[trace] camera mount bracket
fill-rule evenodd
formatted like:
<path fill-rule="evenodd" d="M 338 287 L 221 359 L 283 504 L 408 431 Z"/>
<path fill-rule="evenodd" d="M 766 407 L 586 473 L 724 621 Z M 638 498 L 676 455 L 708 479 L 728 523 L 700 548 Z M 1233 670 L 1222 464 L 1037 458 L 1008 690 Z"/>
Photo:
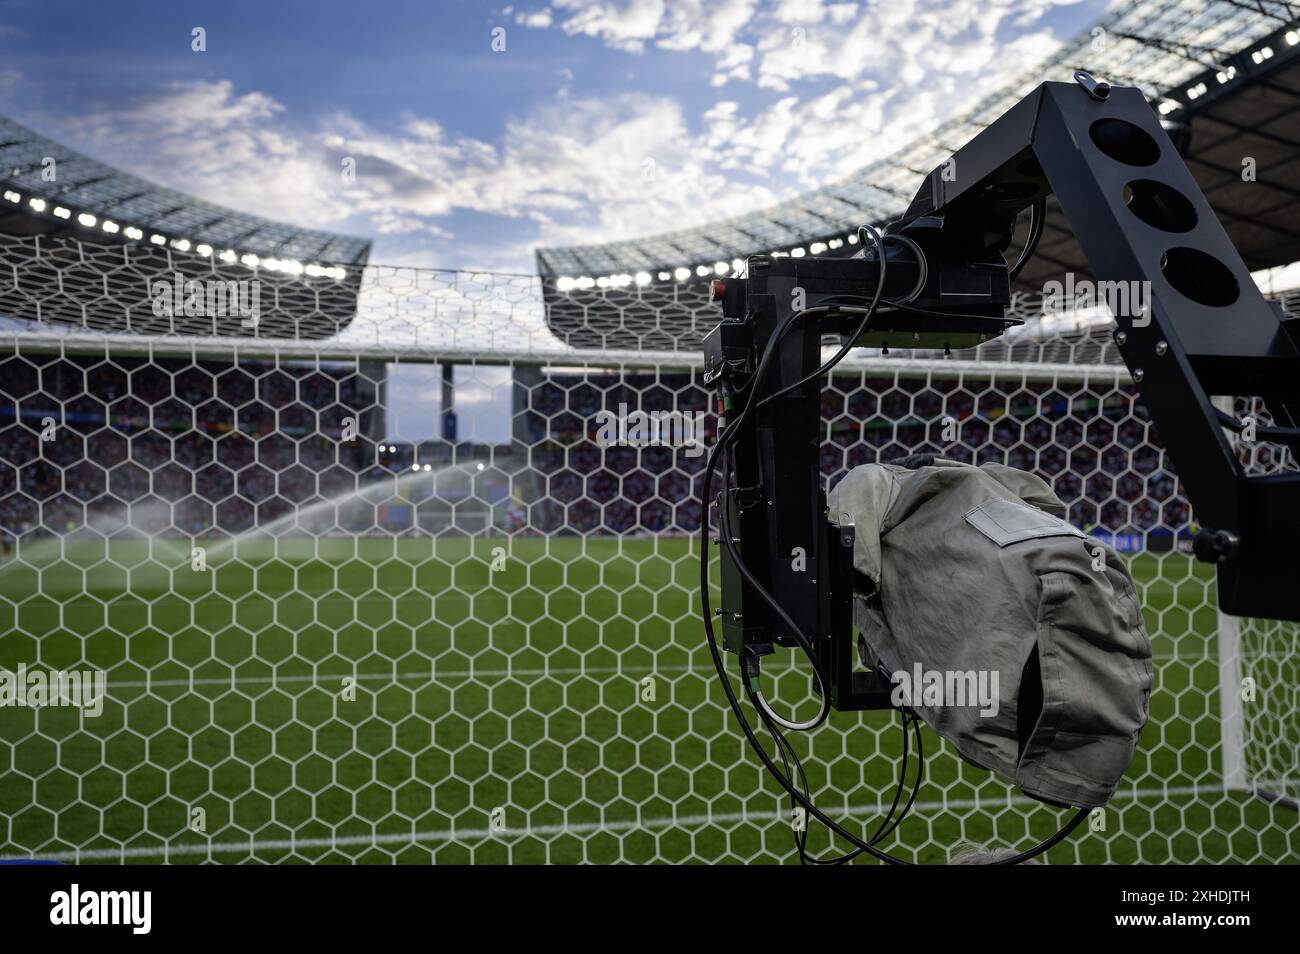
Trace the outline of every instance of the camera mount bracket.
<path fill-rule="evenodd" d="M 836 709 L 888 708 L 887 684 L 877 672 L 852 672 L 852 532 L 828 521 L 820 468 L 822 432 L 819 380 L 804 380 L 818 369 L 823 335 L 847 336 L 860 325 L 857 316 L 836 307 L 869 300 L 877 291 L 882 257 L 887 267 L 880 307 L 852 343 L 877 347 L 961 348 L 995 337 L 1018 320 L 1007 315 L 1011 274 L 1004 259 L 1019 214 L 1056 196 L 1101 289 L 1114 294 L 1115 341 L 1201 522 L 1194 552 L 1217 567 L 1220 607 L 1231 614 L 1300 620 L 1300 563 L 1293 548 L 1300 537 L 1300 473 L 1247 474 L 1227 433 L 1243 426 L 1215 407 L 1214 397 L 1261 398 L 1273 421 L 1256 429 L 1261 438 L 1295 449 L 1300 437 L 1300 324 L 1264 298 L 1141 91 L 1099 83 L 1084 73 L 1075 83 L 1044 83 L 930 173 L 902 217 L 888 226 L 879 245 L 846 258 L 750 257 L 747 277 L 719 280 L 713 287 L 724 317 L 704 340 L 706 381 L 720 389 L 726 413 L 757 401 L 727 454 L 719 505 L 726 508 L 736 554 L 814 645 Z M 796 640 L 743 575 L 730 546 L 722 550 L 722 626 L 727 649 L 764 654 Z M 775 351 L 768 374 L 756 382 L 757 366 L 770 343 Z"/>

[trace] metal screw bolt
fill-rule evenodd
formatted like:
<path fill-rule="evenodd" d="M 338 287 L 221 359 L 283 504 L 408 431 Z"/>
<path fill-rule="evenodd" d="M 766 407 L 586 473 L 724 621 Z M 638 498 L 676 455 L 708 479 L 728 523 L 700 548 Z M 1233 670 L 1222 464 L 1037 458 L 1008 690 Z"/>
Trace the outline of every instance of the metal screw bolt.
<path fill-rule="evenodd" d="M 1127 332 L 1120 331 L 1115 334 L 1116 343 L 1122 347 L 1127 342 Z"/>
<path fill-rule="evenodd" d="M 1167 342 L 1162 340 L 1157 343 L 1155 350 L 1158 356 L 1164 356 L 1168 351 L 1168 346 Z"/>
<path fill-rule="evenodd" d="M 1135 382 L 1140 383 L 1144 377 L 1144 373 L 1143 369 L 1139 368 L 1134 370 L 1132 375 Z"/>

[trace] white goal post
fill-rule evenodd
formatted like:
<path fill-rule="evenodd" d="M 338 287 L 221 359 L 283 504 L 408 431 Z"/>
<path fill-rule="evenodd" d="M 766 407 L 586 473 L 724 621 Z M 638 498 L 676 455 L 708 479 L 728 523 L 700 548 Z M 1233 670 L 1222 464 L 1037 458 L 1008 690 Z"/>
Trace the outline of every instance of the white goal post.
<path fill-rule="evenodd" d="M 0 672 L 98 672 L 106 680 L 100 715 L 57 706 L 0 708 L 0 856 L 90 861 L 785 861 L 792 856 L 789 809 L 742 748 L 704 652 L 697 591 L 702 458 L 685 445 L 601 439 L 598 415 L 619 410 L 699 414 L 707 444 L 718 424 L 691 340 L 671 349 L 569 348 L 550 335 L 536 278 L 374 268 L 362 285 L 363 309 L 343 336 L 323 341 L 112 334 L 56 326 L 8 328 L 0 338 L 0 617 Z M 1071 521 L 1118 548 L 1133 567 L 1157 666 L 1151 718 L 1132 767 L 1110 806 L 1049 856 L 1052 862 L 1278 862 L 1297 856 L 1300 824 L 1286 801 L 1297 796 L 1297 627 L 1219 615 L 1212 571 L 1185 552 L 1195 519 L 1105 328 L 1062 325 L 959 354 L 852 355 L 823 388 L 823 476 L 833 483 L 851 466 L 925 450 L 1039 472 L 1069 506 Z M 927 778 L 890 851 L 919 862 L 945 861 L 955 844 L 1021 845 L 1056 830 L 1057 814 L 958 759 L 927 730 Z M 893 798 L 900 750 L 897 724 L 880 714 L 839 716 L 798 745 L 819 805 L 855 824 L 871 825 Z M 455 442 L 402 434 L 391 413 L 390 369 L 407 364 L 454 365 L 461 430 Z M 807 703 L 808 681 L 793 658 L 772 667 L 782 705 Z M 685 313 L 676 290 L 637 289 L 644 313 Z"/>

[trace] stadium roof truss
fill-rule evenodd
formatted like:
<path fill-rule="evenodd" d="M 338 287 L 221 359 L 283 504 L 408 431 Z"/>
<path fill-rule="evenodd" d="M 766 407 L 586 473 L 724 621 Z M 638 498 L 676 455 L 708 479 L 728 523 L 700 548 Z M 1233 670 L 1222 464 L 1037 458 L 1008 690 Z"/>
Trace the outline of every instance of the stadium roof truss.
<path fill-rule="evenodd" d="M 370 243 L 367 239 L 303 228 L 236 211 L 159 186 L 84 155 L 40 135 L 9 118 L 0 115 L 0 231 L 13 235 L 34 234 L 69 235 L 101 241 L 145 241 L 183 251 L 203 248 L 206 255 L 229 253 L 227 260 L 269 260 L 299 267 L 362 266 L 368 259 Z M 51 167 L 54 171 L 54 181 L 47 180 Z"/>
<path fill-rule="evenodd" d="M 887 222 L 905 209 L 924 176 L 1046 79 L 1068 79 L 1075 69 L 1086 69 L 1113 84 L 1137 86 L 1155 104 L 1197 178 L 1251 269 L 1300 260 L 1300 230 L 1287 224 L 1300 195 L 1300 184 L 1280 183 L 1276 174 L 1260 189 L 1269 171 L 1289 167 L 1300 155 L 1300 130 L 1295 109 L 1300 77 L 1300 5 L 1272 0 L 1146 0 L 1128 5 L 1090 27 L 1040 67 L 997 90 L 935 132 L 833 184 L 752 214 L 640 239 L 594 245 L 538 249 L 539 275 L 567 287 L 605 287 L 673 280 L 679 282 L 728 272 L 750 253 L 773 252 L 799 255 L 850 251 L 858 224 Z M 1040 285 L 1048 273 L 1088 269 L 1057 209 L 1052 211 L 1033 266 L 1022 275 L 1022 285 Z M 1243 150 L 1253 159 L 1256 182 L 1243 181 Z"/>

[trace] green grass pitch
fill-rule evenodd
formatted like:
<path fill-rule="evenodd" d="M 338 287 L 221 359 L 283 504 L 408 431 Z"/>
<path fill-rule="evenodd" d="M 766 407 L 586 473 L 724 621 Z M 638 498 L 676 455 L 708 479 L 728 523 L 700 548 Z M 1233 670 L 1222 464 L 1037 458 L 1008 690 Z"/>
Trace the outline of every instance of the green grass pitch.
<path fill-rule="evenodd" d="M 535 538 L 496 541 L 340 539 L 241 542 L 237 555 L 213 545 L 206 569 L 194 570 L 187 544 L 46 540 L 0 566 L 0 667 L 99 668 L 107 671 L 108 700 L 98 719 L 67 708 L 0 708 L 0 857 L 49 857 L 86 861 L 560 862 L 794 860 L 787 807 L 733 725 L 710 663 L 697 614 L 695 540 Z M 1182 555 L 1133 560 L 1157 662 L 1151 721 L 1120 795 L 1107 808 L 1103 830 L 1083 832 L 1051 853 L 1052 862 L 1289 861 L 1300 855 L 1300 830 L 1294 810 L 1222 788 L 1212 576 Z M 1002 781 L 960 762 L 926 729 L 927 773 L 915 812 L 883 846 L 919 862 L 943 862 L 956 842 L 1023 846 L 1054 831 L 1062 814 L 1028 802 Z M 894 715 L 832 715 L 832 725 L 796 740 L 819 805 L 869 832 L 892 793 L 901 741 Z M 807 677 L 791 667 L 778 677 L 777 700 L 806 697 Z M 827 852 L 827 837 L 814 829 L 809 846 Z"/>

